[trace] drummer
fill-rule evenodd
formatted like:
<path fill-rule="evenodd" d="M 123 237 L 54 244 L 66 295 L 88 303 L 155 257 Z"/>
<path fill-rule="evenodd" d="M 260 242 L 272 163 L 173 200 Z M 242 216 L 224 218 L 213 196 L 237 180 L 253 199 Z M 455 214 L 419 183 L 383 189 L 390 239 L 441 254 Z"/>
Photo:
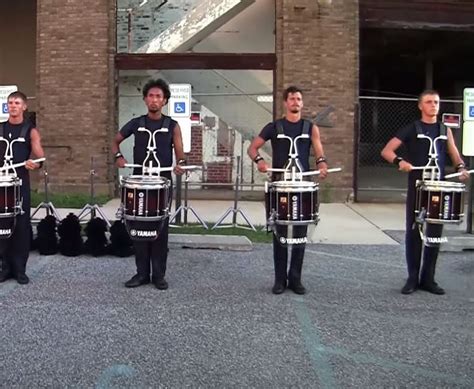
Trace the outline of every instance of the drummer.
<path fill-rule="evenodd" d="M 283 99 L 285 114 L 284 118 L 277 120 L 266 125 L 258 136 L 254 138 L 248 149 L 248 155 L 256 163 L 259 172 L 267 172 L 269 165 L 259 153 L 259 149 L 270 139 L 272 150 L 272 168 L 283 168 L 288 160 L 289 148 L 289 141 L 285 139 L 278 139 L 277 134 L 283 133 L 293 139 L 306 132 L 310 139 L 300 139 L 297 143 L 298 158 L 304 171 L 310 170 L 309 162 L 310 150 L 313 149 L 316 160 L 316 168 L 320 170 L 320 176 L 323 180 L 327 175 L 327 162 L 325 158 L 318 127 L 307 120 L 302 119 L 303 99 L 302 90 L 295 86 L 291 86 L 283 92 Z M 293 244 L 291 252 L 291 263 L 287 271 L 288 255 L 287 246 L 275 236 L 288 236 L 287 226 L 276 226 L 277 230 L 273 237 L 273 253 L 275 276 L 275 281 L 272 290 L 273 294 L 282 294 L 287 287 L 297 294 L 303 294 L 307 291 L 301 282 L 301 276 L 305 247 L 305 243 Z M 293 226 L 293 234 L 295 238 L 307 236 L 307 226 Z"/>
<path fill-rule="evenodd" d="M 418 139 L 416 134 L 421 133 L 433 139 L 446 131 L 447 141 L 437 141 L 438 162 L 440 169 L 440 179 L 443 179 L 447 154 L 449 155 L 457 171 L 462 173 L 459 179 L 464 180 L 470 178 L 465 165 L 456 146 L 451 129 L 445 127 L 437 118 L 439 110 L 440 98 L 438 92 L 431 90 L 425 90 L 420 95 L 418 101 L 418 107 L 421 113 L 421 120 L 416 121 L 401 129 L 386 145 L 380 154 L 387 161 L 394 164 L 400 171 L 408 173 L 408 187 L 406 205 L 406 229 L 405 248 L 408 278 L 401 291 L 402 294 L 410 294 L 420 289 L 439 295 L 445 294 L 445 290 L 436 283 L 434 277 L 439 248 L 426 246 L 423 252 L 423 265 L 420 272 L 422 249 L 422 241 L 415 222 L 416 181 L 422 179 L 422 170 L 412 170 L 414 166 L 426 166 L 429 156 L 429 142 L 425 139 Z M 437 238 L 441 237 L 443 224 L 428 224 L 426 236 Z M 402 145 L 406 146 L 407 151 L 406 160 L 395 153 Z"/>
<path fill-rule="evenodd" d="M 167 125 L 168 131 L 156 134 L 156 142 L 157 148 L 156 153 L 162 167 L 172 166 L 173 160 L 173 146 L 177 163 L 173 173 L 180 175 L 184 173 L 182 166 L 186 164 L 183 148 L 181 131 L 178 123 L 161 112 L 163 107 L 167 104 L 170 97 L 170 90 L 168 84 L 162 79 L 148 81 L 143 89 L 143 99 L 148 111 L 146 115 L 134 118 L 124 125 L 115 137 L 112 146 L 112 151 L 114 155 L 117 167 L 123 168 L 127 162 L 120 151 L 119 146 L 124 139 L 134 134 L 134 148 L 133 154 L 134 164 L 142 165 L 146 157 L 149 134 L 145 131 L 138 131 L 139 127 L 144 127 L 153 132 Z M 137 273 L 129 280 L 124 285 L 129 288 L 136 287 L 150 283 L 150 271 L 151 273 L 151 281 L 157 289 L 163 290 L 168 289 L 168 284 L 165 278 L 167 264 L 169 219 L 166 218 L 161 232 L 156 240 L 151 242 L 134 241 Z M 161 176 L 171 179 L 171 172 L 162 172 Z M 142 174 L 141 169 L 135 169 L 134 174 Z"/>
<path fill-rule="evenodd" d="M 24 138 L 26 142 L 15 142 L 12 148 L 14 164 L 25 162 L 25 166 L 16 168 L 16 173 L 22 181 L 21 190 L 23 214 L 16 215 L 16 225 L 12 236 L 7 239 L 0 239 L 0 283 L 14 277 L 19 284 L 29 284 L 29 278 L 26 274 L 26 266 L 29 255 L 31 239 L 30 206 L 30 182 L 29 171 L 40 168 L 42 163 L 36 163 L 30 159 L 31 154 L 39 158 L 45 157 L 41 143 L 40 134 L 33 123 L 25 117 L 27 106 L 27 98 L 24 93 L 17 91 L 10 94 L 7 98 L 8 120 L 0 124 L 0 136 L 11 142 L 15 139 Z M 0 162 L 2 166 L 5 153 L 5 142 L 0 142 Z"/>

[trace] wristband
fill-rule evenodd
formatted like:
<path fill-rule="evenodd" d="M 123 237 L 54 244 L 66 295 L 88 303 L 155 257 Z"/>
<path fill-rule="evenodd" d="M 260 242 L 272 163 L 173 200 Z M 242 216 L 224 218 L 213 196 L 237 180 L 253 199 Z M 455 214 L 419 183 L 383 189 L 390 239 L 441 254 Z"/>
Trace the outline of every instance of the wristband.
<path fill-rule="evenodd" d="M 397 156 L 393 159 L 392 163 L 398 167 L 399 167 L 400 162 L 404 160 L 402 159 L 404 158 Z"/>
<path fill-rule="evenodd" d="M 187 163 L 186 159 L 179 159 L 177 163 L 179 165 L 186 165 L 186 161 Z"/>
<path fill-rule="evenodd" d="M 323 156 L 319 157 L 316 161 L 316 165 L 317 165 L 324 162 L 325 163 L 327 163 L 327 161 L 325 157 Z"/>
<path fill-rule="evenodd" d="M 465 169 L 466 167 L 464 163 L 459 163 L 455 168 L 458 173 L 461 170 Z"/>
<path fill-rule="evenodd" d="M 257 155 L 253 161 L 257 164 L 261 161 L 265 159 L 262 157 L 263 156 Z"/>
<path fill-rule="evenodd" d="M 122 153 L 119 151 L 114 155 L 115 160 L 116 159 L 123 157 Z"/>

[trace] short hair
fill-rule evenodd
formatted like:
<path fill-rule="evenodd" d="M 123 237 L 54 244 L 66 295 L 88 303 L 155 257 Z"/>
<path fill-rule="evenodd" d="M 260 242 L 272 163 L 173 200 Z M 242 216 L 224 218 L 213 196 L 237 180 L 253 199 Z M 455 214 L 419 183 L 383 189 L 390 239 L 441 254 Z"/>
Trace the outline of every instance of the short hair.
<path fill-rule="evenodd" d="M 168 101 L 171 95 L 170 89 L 168 83 L 162 79 L 158 79 L 154 80 L 152 79 L 147 82 L 143 88 L 143 97 L 145 98 L 148 94 L 150 89 L 154 88 L 158 88 L 162 90 L 165 98 Z"/>
<path fill-rule="evenodd" d="M 427 89 L 420 93 L 420 94 L 418 98 L 418 103 L 421 103 L 423 98 L 428 95 L 437 95 L 438 97 L 440 96 L 438 92 L 436 90 L 432 89 Z"/>
<path fill-rule="evenodd" d="M 285 90 L 283 94 L 283 100 L 286 101 L 288 97 L 289 94 L 300 93 L 302 96 L 303 94 L 303 93 L 301 89 L 295 86 L 291 86 L 286 89 Z"/>
<path fill-rule="evenodd" d="M 23 93 L 20 91 L 15 91 L 11 93 L 10 93 L 7 98 L 7 102 L 10 98 L 18 98 L 22 99 L 26 104 L 27 102 L 27 96 Z"/>

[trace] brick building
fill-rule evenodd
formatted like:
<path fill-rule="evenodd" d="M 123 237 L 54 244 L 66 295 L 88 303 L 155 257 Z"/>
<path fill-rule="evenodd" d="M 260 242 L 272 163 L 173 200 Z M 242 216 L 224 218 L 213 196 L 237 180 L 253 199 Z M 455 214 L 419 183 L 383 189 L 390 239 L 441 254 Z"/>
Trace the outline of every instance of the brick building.
<path fill-rule="evenodd" d="M 455 56 L 471 48 L 473 40 L 459 37 L 472 38 L 474 6 L 470 1 L 411 1 L 394 0 L 389 3 L 366 0 L 181 0 L 172 2 L 128 0 L 70 0 L 66 3 L 49 0 L 19 0 L 0 3 L 0 85 L 16 84 L 32 98 L 30 107 L 37 112 L 37 120 L 46 150 L 52 189 L 67 192 L 88 190 L 90 165 L 93 156 L 99 191 L 112 193 L 115 189 L 117 173 L 109 149 L 110 142 L 120 125 L 132 116 L 140 114 L 138 89 L 144 79 L 158 71 L 172 81 L 192 81 L 193 88 L 206 80 L 211 85 L 218 75 L 221 81 L 212 92 L 197 93 L 192 108 L 201 112 L 202 122 L 192 127 L 190 161 L 207 163 L 207 172 L 198 179 L 207 182 L 232 182 L 234 157 L 241 152 L 249 138 L 257 133 L 265 122 L 281 115 L 281 91 L 289 85 L 300 85 L 305 91 L 305 116 L 314 118 L 328 107 L 333 111 L 320 128 L 330 165 L 343 167 L 343 173 L 332 176 L 325 185 L 331 201 L 345 200 L 358 186 L 365 167 L 362 157 L 366 149 L 361 139 L 359 122 L 361 97 L 368 89 L 380 97 L 384 88 L 401 96 L 405 90 L 412 98 L 425 86 L 442 87 L 452 96 L 459 96 L 459 91 L 474 81 L 468 70 L 473 61 L 463 58 L 462 64 L 449 64 L 458 70 L 448 78 L 439 70 L 447 59 L 442 55 Z M 434 33 L 438 44 L 430 48 L 430 61 L 424 61 L 420 70 L 414 71 L 412 59 L 419 61 L 428 40 Z M 408 67 L 389 66 L 383 59 L 391 55 L 402 60 L 411 55 Z M 252 83 L 274 98 L 261 103 L 258 89 L 252 91 Z M 255 180 L 250 161 L 246 161 L 243 169 L 249 181 Z M 261 111 L 233 110 L 222 106 L 245 107 L 253 104 Z M 177 43 L 171 38 L 173 34 L 190 37 Z M 210 23 L 199 30 L 197 21 Z M 165 43 L 177 44 L 170 49 L 164 48 Z M 370 137 L 366 144 L 379 144 Z M 265 31 L 253 29 L 265 24 Z M 457 88 L 443 87 L 455 83 Z"/>

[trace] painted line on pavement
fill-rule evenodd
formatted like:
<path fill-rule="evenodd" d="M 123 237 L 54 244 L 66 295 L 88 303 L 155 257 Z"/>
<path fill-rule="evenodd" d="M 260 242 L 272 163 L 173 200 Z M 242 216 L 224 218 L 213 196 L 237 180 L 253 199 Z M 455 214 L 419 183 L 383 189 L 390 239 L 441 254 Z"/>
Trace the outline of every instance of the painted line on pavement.
<path fill-rule="evenodd" d="M 317 251 L 309 249 L 306 249 L 306 253 L 307 252 L 314 254 L 343 259 L 347 259 L 349 260 L 368 263 L 380 265 L 390 267 L 401 269 L 405 269 L 405 267 L 403 266 L 389 263 L 385 263 L 376 261 L 373 261 L 368 259 L 351 256 L 342 255 L 338 254 L 334 254 L 321 251 Z"/>

